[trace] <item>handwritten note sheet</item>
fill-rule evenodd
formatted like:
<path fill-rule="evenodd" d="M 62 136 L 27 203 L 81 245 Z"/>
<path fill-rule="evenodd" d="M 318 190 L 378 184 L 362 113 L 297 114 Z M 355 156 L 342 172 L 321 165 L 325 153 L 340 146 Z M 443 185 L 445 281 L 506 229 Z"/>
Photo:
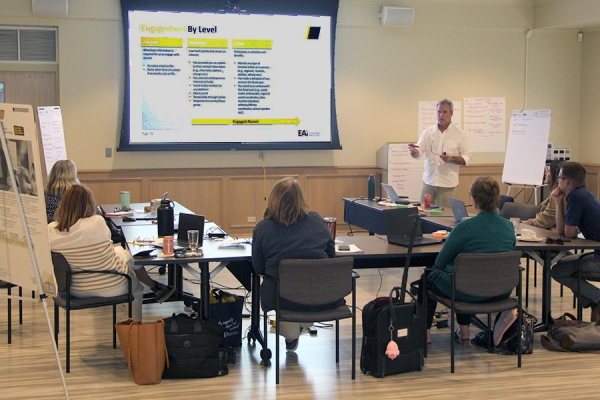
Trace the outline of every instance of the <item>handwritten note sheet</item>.
<path fill-rule="evenodd" d="M 505 152 L 506 112 L 506 99 L 502 97 L 476 97 L 476 98 L 464 98 L 464 130 L 468 135 L 473 153 L 496 152 Z"/>
<path fill-rule="evenodd" d="M 529 185 L 541 185 L 546 161 L 546 153 L 550 128 L 551 110 L 525 110 L 523 111 L 513 111 L 511 117 L 509 135 L 502 178 L 503 183 Z"/>
<path fill-rule="evenodd" d="M 39 120 L 41 137 L 43 146 L 46 169 L 48 174 L 56 161 L 67 159 L 66 149 L 64 136 L 62 116 L 60 107 L 56 106 L 57 107 L 38 107 L 38 116 Z"/>

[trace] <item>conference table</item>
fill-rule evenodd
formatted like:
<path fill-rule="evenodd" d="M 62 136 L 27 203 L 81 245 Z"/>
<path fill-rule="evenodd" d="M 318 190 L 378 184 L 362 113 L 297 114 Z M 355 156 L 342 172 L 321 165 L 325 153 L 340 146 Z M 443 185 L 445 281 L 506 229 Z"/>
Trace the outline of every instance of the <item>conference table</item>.
<path fill-rule="evenodd" d="M 543 266 L 542 285 L 542 310 L 541 321 L 534 329 L 538 332 L 547 330 L 551 315 L 551 267 L 571 250 L 600 250 L 600 242 L 582 239 L 567 239 L 562 237 L 563 244 L 558 244 L 553 240 L 546 241 L 545 238 L 559 239 L 557 232 L 521 223 L 521 229 L 529 229 L 535 232 L 536 236 L 542 240 L 533 242 L 521 240 L 519 235 L 516 244 L 515 249 L 523 252 Z M 345 206 L 344 221 L 352 225 L 358 226 L 371 232 L 380 233 L 383 225 L 383 213 L 394 209 L 394 207 L 382 206 L 373 201 L 362 199 L 344 199 Z M 421 219 L 424 233 L 442 229 L 450 231 L 457 223 L 449 210 L 445 209 L 439 216 L 424 215 Z M 414 262 L 411 257 L 411 265 L 432 266 L 435 259 L 431 253 L 441 250 L 441 245 L 417 247 L 413 251 Z M 361 258 L 366 260 L 373 259 L 375 265 L 388 255 L 387 259 L 393 257 L 381 247 L 368 248 L 369 244 L 365 242 L 366 248 L 364 254 L 353 254 L 358 265 L 361 265 Z M 401 259 L 401 251 L 397 250 L 391 253 L 398 253 L 397 257 Z M 387 245 L 392 248 L 400 246 Z"/>
<path fill-rule="evenodd" d="M 200 298 L 195 300 L 200 302 L 200 314 L 203 319 L 209 319 L 210 279 L 231 261 L 251 261 L 251 245 L 247 244 L 234 248 L 223 248 L 219 246 L 223 242 L 204 238 L 202 249 L 203 255 L 180 258 L 159 256 L 154 258 L 135 259 L 134 263 L 140 265 L 176 265 L 174 278 L 168 283 L 176 286 L 176 295 L 182 295 L 183 273 L 184 269 L 193 274 L 200 280 Z M 550 267 L 570 250 L 593 250 L 600 249 L 600 242 L 580 239 L 574 239 L 561 245 L 544 241 L 530 242 L 517 240 L 516 249 L 524 252 L 543 265 L 542 310 L 541 322 L 536 328 L 536 332 L 547 329 L 550 316 L 551 284 Z M 355 269 L 376 268 L 403 268 L 407 257 L 407 247 L 388 244 L 385 236 L 377 235 L 356 234 L 352 236 L 338 236 L 338 241 L 355 245 L 361 250 L 357 252 L 338 251 L 337 256 L 353 256 Z M 251 326 L 247 341 L 254 340 L 264 346 L 264 342 L 260 329 L 260 277 L 252 272 L 252 297 Z M 382 212 L 365 207 L 353 208 L 357 202 L 348 201 L 345 206 L 350 208 L 352 223 L 366 230 L 376 227 L 380 222 L 372 219 L 382 219 Z M 410 266 L 432 266 L 444 244 L 421 246 L 413 248 L 410 261 Z M 441 229 L 451 230 L 456 223 L 448 210 L 443 210 L 441 215 L 421 217 L 422 225 L 430 231 Z M 155 225 L 147 223 L 119 223 L 127 240 L 133 238 L 146 237 L 156 231 Z M 541 238 L 551 237 L 557 238 L 556 234 L 547 230 L 521 224 L 532 230 Z M 148 249 L 149 245 L 128 243 L 132 254 Z M 206 223 L 205 233 L 217 226 L 213 223 Z M 209 272 L 209 262 L 219 262 L 217 267 Z M 267 352 L 261 352 L 261 358 L 266 362 L 270 357 Z M 365 209 L 371 217 L 366 217 L 356 210 Z M 198 269 L 194 268 L 189 264 L 198 264 Z M 363 226 L 356 223 L 358 219 Z"/>

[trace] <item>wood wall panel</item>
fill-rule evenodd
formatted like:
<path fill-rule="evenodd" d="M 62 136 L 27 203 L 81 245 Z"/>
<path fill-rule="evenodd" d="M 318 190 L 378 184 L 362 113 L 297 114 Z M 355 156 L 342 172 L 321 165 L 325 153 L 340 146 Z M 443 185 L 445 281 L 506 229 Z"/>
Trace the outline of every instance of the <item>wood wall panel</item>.
<path fill-rule="evenodd" d="M 168 192 L 168 198 L 178 202 L 195 213 L 203 215 L 209 220 L 213 221 L 222 220 L 223 216 L 220 205 L 220 200 L 223 187 L 223 177 L 166 177 L 164 178 L 152 178 L 149 180 L 150 196 L 147 200 L 151 198 L 159 198 L 163 193 Z"/>
<path fill-rule="evenodd" d="M 228 212 L 229 218 L 228 225 L 230 230 L 252 232 L 256 222 L 249 222 L 248 218 L 255 218 L 255 221 L 261 221 L 266 205 L 266 197 L 276 182 L 286 177 L 290 176 L 300 181 L 298 175 L 286 174 L 282 174 L 274 175 L 270 174 L 266 178 L 262 175 L 246 176 L 232 176 L 229 180 L 229 188 L 227 196 Z"/>
<path fill-rule="evenodd" d="M 380 193 L 381 170 L 374 167 L 274 167 L 267 169 L 265 177 L 261 168 L 193 169 L 78 171 L 80 180 L 92 190 L 98 203 L 118 203 L 120 190 L 130 190 L 132 202 L 146 202 L 168 191 L 170 199 L 178 201 L 194 212 L 205 215 L 208 219 L 215 222 L 233 236 L 251 235 L 255 222 L 248 222 L 248 217 L 255 217 L 257 221 L 261 221 L 265 206 L 265 195 L 279 179 L 289 176 L 298 179 L 311 208 L 323 216 L 335 216 L 338 220 L 338 231 L 345 232 L 349 229 L 343 222 L 343 206 L 342 197 L 358 197 L 367 195 L 367 178 L 370 173 L 376 176 L 376 193 Z M 456 197 L 469 203 L 468 190 L 473 180 L 480 176 L 491 176 L 501 181 L 503 164 L 486 164 L 461 167 Z M 600 186 L 600 165 L 585 165 L 588 172 L 587 186 L 597 197 Z M 517 196 L 516 201 L 522 203 L 533 203 L 532 191 L 528 187 Z M 501 182 L 501 193 L 505 195 L 508 186 Z M 511 195 L 517 194 L 521 188 L 512 188 Z"/>
<path fill-rule="evenodd" d="M 130 196 L 131 202 L 139 202 L 142 197 L 142 193 L 144 189 L 144 179 L 140 177 L 134 178 L 95 179 L 86 177 L 85 174 L 79 174 L 80 182 L 86 186 L 92 191 L 95 200 L 97 204 L 116 204 L 120 203 L 120 191 L 130 191 Z"/>
<path fill-rule="evenodd" d="M 336 217 L 340 223 L 343 221 L 344 207 L 342 197 L 354 197 L 367 196 L 367 180 L 368 174 L 356 174 L 340 176 L 341 175 L 307 175 L 304 189 L 306 199 L 312 210 L 317 212 L 324 217 Z"/>

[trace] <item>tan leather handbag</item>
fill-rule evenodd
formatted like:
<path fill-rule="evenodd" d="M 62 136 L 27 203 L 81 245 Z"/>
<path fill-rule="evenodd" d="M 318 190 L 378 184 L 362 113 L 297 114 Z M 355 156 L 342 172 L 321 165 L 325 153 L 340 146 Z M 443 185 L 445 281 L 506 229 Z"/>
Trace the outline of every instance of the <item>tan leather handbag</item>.
<path fill-rule="evenodd" d="M 136 384 L 143 385 L 160 383 L 166 363 L 168 367 L 168 357 L 165 340 L 164 329 L 164 322 L 161 320 L 151 323 L 141 323 L 130 319 L 119 321 L 116 325 L 116 329 L 122 349 L 130 371 Z"/>

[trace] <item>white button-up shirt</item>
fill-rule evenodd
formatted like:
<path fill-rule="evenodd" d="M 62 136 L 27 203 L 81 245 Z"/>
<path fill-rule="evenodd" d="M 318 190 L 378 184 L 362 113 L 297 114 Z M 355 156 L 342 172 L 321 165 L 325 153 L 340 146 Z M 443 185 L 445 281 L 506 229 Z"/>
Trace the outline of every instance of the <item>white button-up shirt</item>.
<path fill-rule="evenodd" d="M 420 151 L 420 159 L 424 154 L 424 167 L 423 182 L 431 186 L 444 187 L 456 187 L 458 183 L 459 165 L 454 163 L 446 163 L 438 156 L 444 154 L 455 156 L 461 156 L 464 160 L 466 165 L 470 165 L 472 154 L 468 136 L 451 122 L 447 129 L 443 132 L 440 131 L 437 124 L 426 129 L 422 133 L 417 144 Z"/>

